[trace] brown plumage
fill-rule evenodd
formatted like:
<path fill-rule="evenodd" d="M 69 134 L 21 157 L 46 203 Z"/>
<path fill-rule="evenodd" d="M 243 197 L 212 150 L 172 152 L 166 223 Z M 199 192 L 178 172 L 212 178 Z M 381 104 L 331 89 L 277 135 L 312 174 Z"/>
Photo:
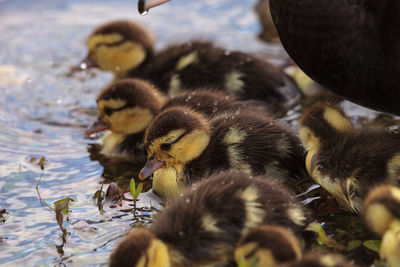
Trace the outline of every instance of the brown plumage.
<path fill-rule="evenodd" d="M 302 255 L 302 250 L 300 246 L 300 242 L 296 236 L 289 230 L 283 227 L 274 225 L 262 225 L 252 229 L 243 235 L 238 242 L 235 251 L 235 259 L 238 266 L 255 267 L 271 267 L 288 262 L 294 261 L 300 259 Z"/>
<path fill-rule="evenodd" d="M 102 153 L 110 157 L 118 157 L 122 158 L 144 160 L 144 155 L 143 138 L 145 129 L 150 123 L 153 117 L 158 114 L 162 110 L 174 106 L 183 106 L 191 108 L 209 117 L 215 116 L 224 112 L 238 112 L 245 108 L 253 108 L 257 109 L 261 112 L 265 112 L 266 106 L 264 102 L 252 101 L 237 101 L 233 98 L 222 92 L 209 89 L 202 89 L 181 93 L 168 99 L 154 87 L 144 81 L 137 79 L 123 79 L 112 84 L 103 90 L 97 98 L 99 113 L 98 119 L 86 130 L 86 134 L 89 135 L 99 131 L 110 130 L 110 133 L 103 138 L 103 148 Z"/>
<path fill-rule="evenodd" d="M 400 115 L 400 91 L 397 87 L 400 83 L 400 32 L 400 0 L 301 0 L 297 1 L 287 0 L 270 0 L 271 13 L 278 31 L 281 42 L 290 56 L 306 74 L 329 90 L 341 96 L 363 105 Z"/>
<path fill-rule="evenodd" d="M 382 185 L 371 189 L 364 202 L 363 216 L 366 223 L 369 228 L 383 238 L 380 248 L 380 256 L 382 259 L 386 259 L 390 266 L 400 266 L 400 188 L 389 185 Z"/>
<path fill-rule="evenodd" d="M 143 179 L 147 177 L 160 168 L 155 174 L 153 182 L 153 189 L 165 198 L 164 185 L 156 186 L 160 182 L 166 183 L 167 180 L 177 186 L 193 183 L 202 177 L 217 171 L 233 168 L 253 175 L 268 174 L 282 179 L 304 177 L 306 173 L 304 166 L 304 151 L 297 137 L 275 120 L 264 113 L 244 109 L 235 113 L 226 113 L 218 116 L 209 121 L 202 115 L 190 109 L 180 107 L 165 110 L 154 119 L 146 131 L 145 140 L 145 145 L 148 152 L 149 161 L 138 176 Z"/>
<path fill-rule="evenodd" d="M 282 184 L 264 177 L 253 177 L 237 172 L 227 171 L 202 180 L 196 187 L 187 190 L 182 196 L 167 203 L 167 207 L 159 213 L 149 230 L 142 229 L 132 230 L 118 246 L 111 256 L 110 266 L 181 266 L 235 266 L 233 256 L 235 245 L 242 234 L 255 227 L 262 224 L 279 225 L 299 234 L 309 221 L 308 211 Z"/>
<path fill-rule="evenodd" d="M 307 169 L 311 177 L 334 196 L 343 206 L 352 211 L 359 212 L 362 206 L 362 201 L 371 187 L 381 183 L 399 184 L 400 164 L 400 134 L 381 129 L 371 128 L 354 129 L 350 121 L 338 107 L 324 103 L 320 103 L 313 106 L 304 112 L 299 124 L 300 136 L 308 151 L 306 162 Z"/>
<path fill-rule="evenodd" d="M 218 47 L 207 41 L 192 41 L 181 44 L 171 45 L 164 49 L 155 53 L 152 52 L 152 40 L 149 33 L 138 24 L 128 21 L 115 21 L 101 26 L 90 35 L 87 43 L 89 51 L 88 58 L 91 63 L 84 66 L 96 66 L 103 70 L 112 71 L 116 74 L 116 78 L 127 77 L 132 77 L 149 80 L 162 91 L 168 93 L 175 93 L 183 90 L 194 89 L 201 87 L 209 87 L 224 91 L 240 99 L 253 99 L 262 100 L 278 106 L 296 100 L 300 95 L 295 82 L 280 69 L 250 54 L 237 51 L 231 51 Z"/>

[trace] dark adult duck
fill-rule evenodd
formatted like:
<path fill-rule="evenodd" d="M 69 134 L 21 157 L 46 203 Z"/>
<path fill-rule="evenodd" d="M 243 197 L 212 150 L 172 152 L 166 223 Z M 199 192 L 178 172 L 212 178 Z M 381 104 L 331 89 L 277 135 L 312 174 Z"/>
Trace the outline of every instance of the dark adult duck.
<path fill-rule="evenodd" d="M 398 15 L 400 11 L 400 0 L 383 0 L 379 1 L 367 0 L 270 0 L 270 10 L 281 41 L 285 49 L 295 62 L 306 74 L 329 90 L 352 101 L 371 108 L 400 115 L 400 90 L 398 89 L 400 81 L 400 19 Z M 139 0 L 139 12 L 168 1 L 166 0 Z"/>

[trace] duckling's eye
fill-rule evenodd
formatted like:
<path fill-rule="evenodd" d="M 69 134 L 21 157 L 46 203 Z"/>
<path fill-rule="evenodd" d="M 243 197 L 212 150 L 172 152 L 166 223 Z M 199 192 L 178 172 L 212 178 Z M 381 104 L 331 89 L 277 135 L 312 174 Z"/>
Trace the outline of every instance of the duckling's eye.
<path fill-rule="evenodd" d="M 169 150 L 171 148 L 171 144 L 167 143 L 162 143 L 164 144 L 161 144 L 160 148 L 163 150 Z"/>
<path fill-rule="evenodd" d="M 105 108 L 104 109 L 104 114 L 108 116 L 111 116 L 113 112 L 113 109 L 107 107 Z"/>

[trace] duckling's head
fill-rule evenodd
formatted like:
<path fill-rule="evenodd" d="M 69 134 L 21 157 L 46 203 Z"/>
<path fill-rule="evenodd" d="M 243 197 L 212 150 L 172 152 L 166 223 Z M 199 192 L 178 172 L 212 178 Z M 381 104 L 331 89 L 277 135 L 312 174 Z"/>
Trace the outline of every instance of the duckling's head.
<path fill-rule="evenodd" d="M 92 125 L 88 127 L 84 134 L 88 135 L 105 130 L 109 130 L 114 133 L 124 135 L 138 133 L 144 131 L 151 121 L 160 111 L 164 101 L 162 95 L 152 86 L 147 82 L 137 79 L 123 79 L 112 84 L 103 90 L 99 95 L 97 99 L 97 103 L 99 111 L 99 117 Z"/>
<path fill-rule="evenodd" d="M 168 249 L 166 245 L 161 240 L 157 239 L 153 233 L 146 229 L 136 229 L 138 230 L 131 231 L 119 244 L 110 257 L 110 267 L 125 266 L 129 266 L 144 267 L 148 266 L 161 267 L 170 267 L 170 259 Z"/>
<path fill-rule="evenodd" d="M 351 121 L 345 115 L 341 109 L 331 104 L 324 102 L 320 102 L 307 109 L 303 114 L 299 122 L 299 131 L 301 139 L 307 149 L 306 164 L 306 168 L 310 176 L 325 189 L 335 196 L 336 199 L 344 206 L 358 213 L 360 201 L 350 201 L 352 195 L 356 196 L 356 194 L 352 194 L 357 188 L 354 179 L 343 179 L 339 181 L 333 179 L 337 177 L 330 174 L 330 168 L 325 167 L 333 165 L 329 157 L 323 156 L 326 150 L 336 146 L 335 142 L 343 137 L 343 135 L 355 131 Z"/>
<path fill-rule="evenodd" d="M 390 266 L 398 266 L 400 262 L 400 188 L 390 185 L 381 185 L 370 190 L 370 191 L 364 202 L 364 219 L 369 228 L 381 236 L 382 240 L 380 251 L 380 258 L 387 259 Z"/>
<path fill-rule="evenodd" d="M 250 230 L 249 232 L 242 236 L 237 245 L 235 252 L 235 259 L 238 265 L 238 266 L 269 267 L 276 266 L 283 263 L 300 259 L 302 253 L 298 239 L 286 229 L 279 226 L 263 225 Z"/>
<path fill-rule="evenodd" d="M 139 178 L 144 179 L 151 175 L 160 168 L 174 168 L 180 174 L 187 163 L 200 156 L 209 143 L 210 137 L 210 127 L 204 116 L 190 109 L 182 107 L 175 107 L 166 110 L 159 114 L 151 123 L 147 129 L 145 135 L 145 146 L 147 150 L 149 160 L 139 174 Z"/>
<path fill-rule="evenodd" d="M 94 30 L 87 40 L 88 56 L 82 63 L 86 63 L 85 67 L 97 67 L 102 70 L 107 71 L 111 71 L 118 75 L 122 75 L 128 71 L 137 67 L 153 54 L 153 46 L 154 40 L 148 31 L 138 24 L 130 21 L 122 20 L 114 21 L 103 25 Z"/>
<path fill-rule="evenodd" d="M 322 102 L 315 104 L 306 110 L 305 110 L 299 122 L 299 130 L 300 136 L 308 151 L 309 150 L 316 150 L 320 149 L 322 141 L 327 139 L 333 135 L 331 134 L 345 132 L 355 130 L 350 120 L 348 119 L 340 108 L 331 104 L 325 102 Z"/>

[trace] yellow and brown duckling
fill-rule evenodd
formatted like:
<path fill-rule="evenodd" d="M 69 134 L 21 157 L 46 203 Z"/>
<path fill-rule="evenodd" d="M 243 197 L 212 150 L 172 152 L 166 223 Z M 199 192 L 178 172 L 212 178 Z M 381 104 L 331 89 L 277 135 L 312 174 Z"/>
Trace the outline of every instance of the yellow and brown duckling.
<path fill-rule="evenodd" d="M 226 171 L 204 179 L 194 188 L 189 188 L 183 195 L 167 203 L 167 207 L 158 214 L 150 229 L 136 229 L 128 234 L 111 255 L 110 266 L 149 266 L 153 267 L 164 266 L 234 266 L 234 251 L 236 243 L 242 235 L 251 229 L 262 224 L 272 224 L 287 228 L 295 233 L 299 233 L 309 221 L 308 211 L 282 184 L 262 176 L 254 177 L 241 173 L 232 171 Z"/>
<path fill-rule="evenodd" d="M 155 118 L 146 130 L 145 139 L 145 144 L 149 160 L 139 174 L 139 178 L 144 179 L 154 173 L 153 190 L 164 198 L 169 198 L 178 194 L 182 186 L 190 184 L 211 173 L 232 168 L 253 175 L 267 174 L 282 179 L 302 177 L 306 174 L 304 163 L 304 150 L 298 138 L 278 122 L 264 113 L 256 112 L 250 109 L 244 109 L 238 112 L 222 114 L 210 120 L 199 113 L 190 109 L 182 107 L 174 107 L 164 111 Z"/>
<path fill-rule="evenodd" d="M 250 54 L 237 51 L 230 51 L 216 46 L 210 42 L 204 41 L 193 41 L 169 46 L 160 52 L 153 52 L 153 39 L 147 31 L 140 25 L 130 21 L 120 20 L 105 24 L 96 29 L 89 37 L 87 43 L 89 53 L 87 59 L 83 61 L 86 67 L 95 66 L 103 70 L 115 72 L 115 78 L 131 77 L 143 79 L 149 81 L 165 93 L 176 93 L 183 90 L 194 89 L 201 87 L 217 88 L 241 100 L 246 99 L 254 99 L 266 101 L 279 105 L 292 101 L 300 96 L 295 82 L 279 68 Z"/>
<path fill-rule="evenodd" d="M 252 229 L 243 235 L 238 242 L 234 254 L 236 263 L 240 266 L 253 267 L 273 267 L 281 264 L 298 260 L 302 257 L 302 251 L 299 240 L 297 238 L 291 231 L 283 227 L 275 225 L 262 225 Z"/>
<path fill-rule="evenodd" d="M 161 110 L 164 103 L 164 98 L 158 91 L 145 81 L 129 79 L 125 79 L 114 83 L 109 86 L 102 91 L 97 98 L 97 102 L 99 113 L 98 119 L 90 126 L 86 129 L 85 134 L 88 135 L 107 130 L 110 132 L 102 138 L 102 144 L 103 147 L 101 153 L 109 157 L 114 157 L 134 159 L 140 162 L 145 159 L 144 144 L 143 146 L 144 131 L 151 121 Z"/>
<path fill-rule="evenodd" d="M 99 117 L 92 125 L 88 127 L 85 133 L 88 135 L 107 130 L 111 131 L 102 139 L 103 147 L 101 153 L 109 157 L 127 158 L 128 159 L 136 158 L 140 161 L 145 159 L 143 142 L 144 132 L 147 127 L 153 118 L 164 109 L 174 106 L 184 106 L 200 112 L 208 117 L 216 116 L 222 112 L 236 112 L 246 108 L 255 108 L 264 113 L 266 106 L 264 102 L 252 101 L 237 101 L 233 98 L 222 92 L 209 89 L 202 89 L 181 93 L 168 99 L 154 87 L 147 82 L 137 79 L 123 79 L 113 83 L 102 91 L 97 98 L 97 103 L 99 111 Z"/>
<path fill-rule="evenodd" d="M 363 215 L 366 223 L 370 229 L 382 237 L 382 241 L 380 249 L 380 256 L 382 259 L 386 259 L 391 267 L 400 267 L 400 188 L 389 185 L 381 185 L 371 190 L 364 202 L 364 210 Z"/>
<path fill-rule="evenodd" d="M 361 212 L 362 202 L 370 188 L 380 183 L 399 184 L 400 164 L 400 134 L 380 129 L 371 128 L 355 129 L 348 118 L 344 114 L 340 108 L 326 103 L 318 103 L 306 110 L 300 120 L 299 126 L 300 136 L 308 151 L 306 159 L 306 167 L 311 177 L 325 189 L 331 193 L 344 207 L 354 212 Z"/>

